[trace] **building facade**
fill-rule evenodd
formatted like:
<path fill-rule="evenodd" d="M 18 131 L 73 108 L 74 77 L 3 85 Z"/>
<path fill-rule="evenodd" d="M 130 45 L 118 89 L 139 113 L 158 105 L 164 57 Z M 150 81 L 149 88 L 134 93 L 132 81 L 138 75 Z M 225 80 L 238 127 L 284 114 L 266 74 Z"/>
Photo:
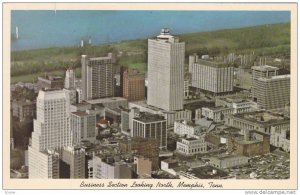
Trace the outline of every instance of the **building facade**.
<path fill-rule="evenodd" d="M 70 130 L 70 123 L 69 119 L 70 115 L 69 108 L 70 104 L 68 96 L 63 90 L 56 90 L 51 89 L 47 90 L 41 90 L 38 95 L 36 104 L 37 110 L 37 117 L 34 121 L 34 130 L 32 133 L 32 141 L 28 148 L 29 178 L 59 178 L 59 154 L 55 151 L 58 151 L 64 147 L 72 145 L 72 134 Z"/>
<path fill-rule="evenodd" d="M 108 56 L 104 57 L 100 57 L 90 58 L 86 55 L 82 55 L 81 57 L 82 81 L 82 99 L 85 100 L 101 98 L 108 97 L 112 97 L 114 94 L 114 86 L 113 69 L 113 65 L 115 62 L 115 58 L 114 58 L 112 53 L 109 53 Z"/>
<path fill-rule="evenodd" d="M 64 86 L 64 88 L 69 89 L 75 89 L 76 86 L 75 85 L 76 78 L 75 75 L 75 70 L 73 69 L 68 68 L 66 72 Z"/>
<path fill-rule="evenodd" d="M 16 101 L 12 102 L 12 115 L 16 117 L 21 121 L 23 121 L 27 118 L 28 119 L 33 119 L 36 115 L 36 102 L 28 101 L 30 100 L 27 100 L 23 101 Z"/>
<path fill-rule="evenodd" d="M 195 138 L 194 137 L 188 138 L 184 138 L 178 141 L 177 142 L 176 151 L 177 151 L 182 154 L 187 155 L 193 155 L 197 154 L 204 153 L 207 151 L 207 144 L 205 141 L 204 135 L 199 137 Z"/>
<path fill-rule="evenodd" d="M 238 166 L 243 166 L 248 164 L 248 162 L 249 158 L 244 156 L 238 155 L 225 155 L 227 156 L 214 157 L 210 158 L 210 162 L 209 163 L 213 166 L 217 168 L 224 169 L 225 169 Z"/>
<path fill-rule="evenodd" d="M 29 179 L 59 179 L 59 160 L 60 156 L 59 153 L 52 150 L 39 151 L 39 150 L 30 146 L 28 148 L 28 173 Z"/>
<path fill-rule="evenodd" d="M 131 179 L 132 177 L 132 168 L 128 166 L 125 162 L 117 161 L 111 158 L 104 157 L 100 155 L 95 155 L 93 158 L 93 178 L 96 179 Z"/>
<path fill-rule="evenodd" d="M 284 108 L 289 102 L 290 104 L 290 75 L 281 75 L 279 76 L 275 76 L 267 78 L 258 78 L 255 82 L 255 94 L 258 107 L 264 109 L 269 109 Z"/>
<path fill-rule="evenodd" d="M 71 129 L 73 136 L 73 144 L 78 144 L 83 140 L 87 140 L 91 142 L 92 144 L 96 139 L 96 116 L 94 113 L 90 113 L 87 111 L 79 111 L 75 112 L 72 112 L 71 115 Z"/>
<path fill-rule="evenodd" d="M 160 35 L 153 39 L 148 39 L 148 79 L 147 100 L 147 104 L 169 111 L 178 110 L 183 110 L 184 82 L 184 66 L 185 42 L 179 42 L 179 39 L 171 35 L 170 34 L 169 29 L 162 29 Z"/>
<path fill-rule="evenodd" d="M 258 78 L 266 78 L 279 75 L 278 74 L 278 70 L 280 70 L 276 67 L 271 66 L 267 65 L 263 65 L 259 66 L 253 66 L 251 67 L 252 75 L 252 90 L 251 88 L 252 98 L 255 102 L 257 98 L 256 92 L 257 88 L 257 86 L 256 82 Z"/>
<path fill-rule="evenodd" d="M 184 121 L 175 121 L 174 124 L 174 133 L 175 133 L 181 136 L 183 135 L 192 136 L 196 134 L 199 128 L 199 126 L 195 124 L 190 121 L 182 120 Z"/>
<path fill-rule="evenodd" d="M 62 154 L 62 161 L 63 161 L 68 164 L 70 168 L 66 171 L 68 171 L 70 176 L 69 178 L 74 179 L 82 178 L 83 180 L 85 177 L 85 167 L 86 169 L 85 160 L 85 153 L 83 149 L 79 147 L 75 147 L 67 146 L 69 147 L 64 147 Z"/>
<path fill-rule="evenodd" d="M 199 60 L 193 64 L 192 67 L 192 86 L 201 90 L 207 91 L 216 94 L 229 92 L 233 91 L 234 68 L 228 65 L 215 62 L 211 61 Z"/>
<path fill-rule="evenodd" d="M 38 77 L 38 79 L 37 84 L 39 89 L 45 88 L 46 89 L 62 89 L 64 86 L 64 81 L 62 77 L 58 76 L 53 76 L 49 75 L 48 77 L 47 75 L 44 77 Z"/>
<path fill-rule="evenodd" d="M 144 100 L 145 98 L 145 74 L 138 71 L 139 70 L 133 69 L 129 69 L 123 72 L 123 88 L 122 86 L 123 93 L 123 97 L 127 99 L 129 101 L 135 101 Z"/>
<path fill-rule="evenodd" d="M 144 114 L 137 117 L 133 118 L 133 127 L 131 133 L 131 137 L 153 138 L 154 138 L 159 141 L 160 145 L 160 149 L 166 148 L 167 146 L 167 124 L 166 120 L 162 117 L 157 115 L 145 114 Z"/>
<path fill-rule="evenodd" d="M 232 108 L 222 107 L 213 107 L 207 108 L 209 107 L 203 107 L 202 110 L 202 116 L 206 118 L 206 119 L 210 119 L 214 121 L 215 122 L 219 122 L 224 121 L 226 115 L 233 113 L 233 109 Z"/>

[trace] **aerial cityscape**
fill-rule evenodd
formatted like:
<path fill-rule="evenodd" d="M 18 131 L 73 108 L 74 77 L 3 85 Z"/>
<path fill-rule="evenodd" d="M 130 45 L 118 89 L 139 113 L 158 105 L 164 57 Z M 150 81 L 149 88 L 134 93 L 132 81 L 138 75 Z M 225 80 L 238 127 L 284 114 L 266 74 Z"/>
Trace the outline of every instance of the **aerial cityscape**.
<path fill-rule="evenodd" d="M 11 37 L 12 46 L 11 53 L 10 118 L 10 177 L 29 179 L 176 179 L 290 179 L 290 63 L 290 21 L 266 21 L 265 24 L 251 24 L 244 26 L 213 29 L 185 33 L 176 31 L 171 22 L 159 28 L 151 29 L 151 33 L 146 37 L 130 38 L 130 40 L 115 40 L 112 28 L 107 43 L 94 43 L 94 34 L 85 34 L 71 46 L 56 46 L 24 49 L 29 37 L 22 34 L 23 28 L 13 23 Z M 54 17 L 60 13 L 55 10 Z"/>

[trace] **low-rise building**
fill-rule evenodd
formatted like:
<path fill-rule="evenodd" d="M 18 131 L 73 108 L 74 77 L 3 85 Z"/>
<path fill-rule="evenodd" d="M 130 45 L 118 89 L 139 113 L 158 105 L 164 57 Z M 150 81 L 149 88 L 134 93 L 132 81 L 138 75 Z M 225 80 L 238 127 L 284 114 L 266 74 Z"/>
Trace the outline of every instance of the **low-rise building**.
<path fill-rule="evenodd" d="M 211 165 L 217 168 L 221 169 L 225 169 L 233 167 L 247 165 L 248 163 L 249 158 L 244 156 L 238 155 L 224 155 L 222 156 L 218 156 L 209 158 L 210 162 L 209 160 L 210 165 Z"/>
<path fill-rule="evenodd" d="M 148 139 L 138 137 L 134 137 L 127 140 L 120 140 L 119 142 L 119 146 L 121 153 L 131 153 L 142 156 L 149 159 L 151 161 L 152 165 L 152 170 L 157 170 L 159 167 L 159 142 L 157 139 L 151 138 L 146 138 Z"/>
<path fill-rule="evenodd" d="M 272 127 L 271 128 L 271 137 L 270 144 L 276 147 L 279 147 L 283 149 L 284 151 L 289 152 L 290 150 L 290 125 L 288 124 L 280 126 Z"/>
<path fill-rule="evenodd" d="M 234 111 L 233 110 L 232 108 L 220 107 L 215 107 L 207 108 L 209 107 L 205 107 L 203 108 L 202 109 L 202 116 L 208 119 L 210 119 L 214 121 L 215 122 L 220 122 L 224 120 L 225 116 L 226 115 L 230 114 Z"/>
<path fill-rule="evenodd" d="M 281 115 L 266 111 L 257 111 L 253 112 L 241 113 L 236 114 L 228 115 L 225 116 L 225 123 L 226 125 L 234 127 L 240 129 L 257 130 L 265 133 L 270 134 L 271 131 L 271 127 L 275 127 L 288 124 L 290 123 L 290 119 Z"/>
<path fill-rule="evenodd" d="M 198 134 L 198 133 L 201 129 L 199 125 L 197 125 L 190 121 L 182 120 L 184 121 L 175 121 L 174 124 L 174 133 L 175 133 L 181 136 L 182 135 L 192 136 Z"/>
<path fill-rule="evenodd" d="M 228 141 L 228 150 L 233 152 L 239 155 L 241 155 L 249 157 L 266 154 L 270 152 L 270 135 L 267 134 L 259 131 L 254 130 L 248 131 L 250 130 L 244 130 L 243 135 L 244 133 L 244 137 L 243 139 L 237 138 L 232 138 L 232 139 Z"/>
<path fill-rule="evenodd" d="M 195 137 L 187 138 L 183 138 L 178 141 L 177 142 L 177 146 L 176 150 L 180 153 L 186 155 L 192 155 L 201 153 L 205 153 L 207 150 L 207 145 L 205 141 L 205 137 L 204 136 L 200 136 L 196 138 Z"/>

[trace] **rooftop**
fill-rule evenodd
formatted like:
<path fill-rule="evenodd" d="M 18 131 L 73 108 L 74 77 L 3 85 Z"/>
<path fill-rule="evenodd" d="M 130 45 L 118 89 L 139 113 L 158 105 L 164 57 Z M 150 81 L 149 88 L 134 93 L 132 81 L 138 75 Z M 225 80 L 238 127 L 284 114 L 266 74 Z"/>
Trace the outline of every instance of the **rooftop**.
<path fill-rule="evenodd" d="M 224 62 L 213 61 L 211 60 L 206 60 L 198 59 L 198 60 L 195 64 L 203 65 L 205 66 L 209 66 L 217 68 L 219 68 L 232 67 L 232 65 L 224 63 Z"/>
<path fill-rule="evenodd" d="M 290 79 L 290 75 L 289 74 L 287 75 L 280 75 L 264 78 L 266 77 L 261 77 L 256 80 L 262 81 L 266 81 L 264 82 L 268 81 L 283 80 L 289 80 Z"/>
<path fill-rule="evenodd" d="M 97 99 L 87 100 L 88 103 L 93 104 L 109 103 L 121 101 L 126 101 L 128 100 L 122 97 L 110 97 L 108 98 L 103 98 Z"/>
<path fill-rule="evenodd" d="M 252 70 L 265 71 L 270 71 L 279 70 L 279 68 L 267 65 L 262 65 L 260 66 L 252 66 L 251 68 Z"/>
<path fill-rule="evenodd" d="M 79 116 L 86 116 L 89 114 L 83 111 L 79 111 L 77 112 L 72 112 L 72 114 Z"/>
<path fill-rule="evenodd" d="M 159 121 L 166 121 L 163 116 L 151 114 L 149 113 L 140 113 L 140 116 L 139 117 L 135 117 L 134 119 L 141 122 L 146 123 L 154 122 Z"/>
<path fill-rule="evenodd" d="M 252 122 L 264 124 L 280 123 L 285 122 L 289 122 L 289 118 L 285 117 L 281 115 L 265 111 L 254 111 L 256 112 L 241 113 L 235 114 L 232 116 L 239 118 Z"/>
<path fill-rule="evenodd" d="M 195 168 L 188 172 L 188 173 L 192 174 L 196 177 L 202 179 L 208 179 L 219 178 L 224 177 L 228 175 L 226 172 L 211 166 L 201 166 L 203 167 L 199 167 Z M 213 173 L 213 170 L 216 170 L 216 173 Z"/>

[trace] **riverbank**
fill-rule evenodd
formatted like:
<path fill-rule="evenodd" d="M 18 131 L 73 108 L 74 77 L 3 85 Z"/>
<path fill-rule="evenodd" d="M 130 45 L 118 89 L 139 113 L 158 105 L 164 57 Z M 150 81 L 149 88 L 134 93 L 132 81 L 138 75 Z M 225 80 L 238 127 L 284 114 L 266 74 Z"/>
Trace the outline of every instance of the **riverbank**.
<path fill-rule="evenodd" d="M 11 84 L 19 81 L 28 82 L 34 81 L 37 77 L 42 75 L 46 72 L 53 74 L 63 75 L 66 68 L 69 67 L 80 68 L 80 55 L 85 54 L 92 56 L 104 56 L 109 52 L 113 52 L 119 55 L 118 63 L 125 66 L 138 68 L 143 71 L 146 71 L 147 53 L 147 39 L 142 39 L 138 40 L 124 41 L 115 43 L 99 45 L 87 45 L 83 47 L 69 47 L 41 49 L 17 51 L 11 53 Z M 208 32 L 193 33 L 178 35 L 180 39 L 186 43 L 186 57 L 192 53 L 216 55 L 226 55 L 232 52 L 237 54 L 254 53 L 259 56 L 289 57 L 290 53 L 290 23 L 266 25 L 245 28 L 220 30 Z"/>

